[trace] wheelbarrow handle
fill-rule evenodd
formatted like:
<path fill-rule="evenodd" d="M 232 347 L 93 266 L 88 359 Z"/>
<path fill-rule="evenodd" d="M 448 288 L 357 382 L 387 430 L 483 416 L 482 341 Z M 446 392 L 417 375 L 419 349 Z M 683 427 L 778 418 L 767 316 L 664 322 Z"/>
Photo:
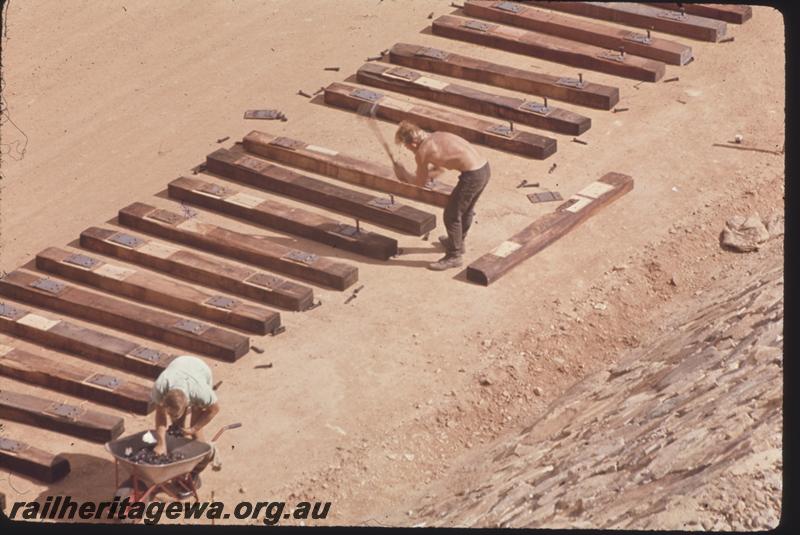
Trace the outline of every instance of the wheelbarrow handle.
<path fill-rule="evenodd" d="M 226 430 L 242 427 L 242 425 L 239 421 L 235 423 L 229 424 L 222 427 L 219 430 L 214 436 L 211 441 L 211 442 L 215 442 Z"/>

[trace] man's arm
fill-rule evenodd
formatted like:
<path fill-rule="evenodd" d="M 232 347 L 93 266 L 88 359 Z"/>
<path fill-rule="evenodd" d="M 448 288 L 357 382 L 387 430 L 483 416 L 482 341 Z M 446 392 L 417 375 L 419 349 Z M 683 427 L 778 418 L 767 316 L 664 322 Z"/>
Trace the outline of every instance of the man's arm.
<path fill-rule="evenodd" d="M 189 432 L 196 437 L 201 431 L 219 412 L 219 403 L 214 403 L 206 407 L 201 408 L 197 407 L 192 407 L 192 425 L 189 429 Z"/>
<path fill-rule="evenodd" d="M 157 442 L 154 448 L 154 452 L 157 454 L 165 454 L 167 450 L 166 445 L 167 416 L 165 410 L 161 405 L 157 405 L 155 411 L 155 416 L 156 436 Z"/>
<path fill-rule="evenodd" d="M 431 166 L 431 167 L 428 171 L 428 181 L 433 180 L 437 178 L 447 171 L 447 169 L 441 167 L 435 166 Z"/>

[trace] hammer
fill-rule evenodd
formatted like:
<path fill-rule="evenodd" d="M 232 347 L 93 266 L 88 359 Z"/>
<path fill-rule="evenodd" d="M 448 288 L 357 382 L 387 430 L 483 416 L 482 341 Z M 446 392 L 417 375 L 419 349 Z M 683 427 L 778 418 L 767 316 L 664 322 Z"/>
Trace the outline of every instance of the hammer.
<path fill-rule="evenodd" d="M 375 120 L 377 107 L 377 102 L 372 103 L 365 103 L 359 106 L 356 111 L 358 115 L 366 118 L 368 125 L 377 138 L 384 149 L 392 164 L 396 164 L 396 159 L 390 147 L 379 128 Z"/>

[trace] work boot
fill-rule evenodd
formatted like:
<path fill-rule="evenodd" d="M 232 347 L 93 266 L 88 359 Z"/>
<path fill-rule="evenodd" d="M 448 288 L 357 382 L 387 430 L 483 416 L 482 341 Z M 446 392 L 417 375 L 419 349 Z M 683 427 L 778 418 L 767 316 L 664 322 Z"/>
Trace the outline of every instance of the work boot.
<path fill-rule="evenodd" d="M 462 258 L 460 255 L 456 256 L 445 255 L 442 259 L 434 263 L 429 264 L 428 269 L 436 271 L 442 271 L 447 269 L 460 267 L 462 264 Z"/>
<path fill-rule="evenodd" d="M 439 239 L 438 240 L 439 244 L 443 246 L 445 250 L 448 250 L 450 242 L 449 241 L 449 237 L 446 235 L 442 235 L 437 238 Z M 465 247 L 461 247 L 465 250 L 463 251 L 466 252 L 466 251 Z"/>

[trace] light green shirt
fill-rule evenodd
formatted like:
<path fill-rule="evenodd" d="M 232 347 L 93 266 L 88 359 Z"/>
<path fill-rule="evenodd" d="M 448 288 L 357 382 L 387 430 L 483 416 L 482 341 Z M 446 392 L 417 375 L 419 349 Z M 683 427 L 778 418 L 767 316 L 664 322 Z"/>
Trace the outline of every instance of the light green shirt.
<path fill-rule="evenodd" d="M 178 389 L 184 392 L 188 396 L 190 406 L 207 407 L 217 402 L 217 397 L 213 389 L 211 369 L 200 359 L 193 356 L 178 356 L 161 373 L 154 383 L 151 395 L 152 402 L 159 405 L 169 390 Z"/>

